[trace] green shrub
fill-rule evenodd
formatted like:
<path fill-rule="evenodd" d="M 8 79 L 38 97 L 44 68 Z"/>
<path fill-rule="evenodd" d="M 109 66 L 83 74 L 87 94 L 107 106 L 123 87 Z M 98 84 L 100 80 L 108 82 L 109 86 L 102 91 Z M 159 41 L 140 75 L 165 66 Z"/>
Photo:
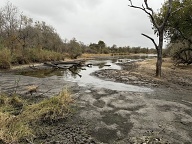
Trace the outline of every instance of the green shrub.
<path fill-rule="evenodd" d="M 11 63 L 14 64 L 28 64 L 29 63 L 29 59 L 28 58 L 24 53 L 20 52 L 16 52 L 12 55 L 11 59 Z"/>
<path fill-rule="evenodd" d="M 0 68 L 3 69 L 9 69 L 11 66 L 11 54 L 10 50 L 6 49 L 7 48 L 4 48 L 0 49 Z"/>
<path fill-rule="evenodd" d="M 25 52 L 29 60 L 29 61 L 34 62 L 38 62 L 53 61 L 60 60 L 64 60 L 64 55 L 53 51 L 44 50 L 35 48 L 30 48 L 32 49 L 29 49 Z"/>

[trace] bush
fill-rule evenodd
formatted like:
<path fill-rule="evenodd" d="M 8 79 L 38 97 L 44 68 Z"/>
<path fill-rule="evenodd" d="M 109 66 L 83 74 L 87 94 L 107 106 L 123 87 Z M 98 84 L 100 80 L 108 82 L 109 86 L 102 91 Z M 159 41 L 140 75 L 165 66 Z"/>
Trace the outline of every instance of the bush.
<path fill-rule="evenodd" d="M 3 69 L 9 69 L 11 66 L 11 54 L 10 50 L 6 49 L 7 48 L 4 48 L 0 49 L 0 68 Z"/>
<path fill-rule="evenodd" d="M 54 61 L 63 60 L 65 59 L 65 55 L 57 52 L 46 50 L 45 50 L 34 48 L 27 49 L 23 50 L 19 50 L 15 51 L 11 56 L 11 54 L 10 50 L 6 48 L 0 48 L 0 69 L 9 69 L 11 68 L 11 64 L 17 65 L 18 64 L 27 64 L 31 62 L 37 62 Z"/>
<path fill-rule="evenodd" d="M 14 64 L 28 64 L 29 62 L 28 58 L 26 56 L 23 52 L 15 52 L 11 57 L 11 63 Z"/>
<path fill-rule="evenodd" d="M 165 49 L 164 56 L 168 56 L 173 57 L 171 58 L 175 61 L 174 62 L 176 65 L 181 64 L 186 64 L 188 65 L 192 63 L 192 48 L 190 48 L 188 42 L 184 41 L 178 41 L 174 43 L 172 43 Z"/>
<path fill-rule="evenodd" d="M 7 69 L 11 68 L 11 64 L 27 64 L 31 62 L 38 62 L 53 61 L 64 60 L 65 56 L 63 54 L 52 51 L 35 49 L 28 49 L 24 51 L 17 51 L 13 53 L 13 55 L 12 56 L 10 50 L 3 48 L 4 49 L 0 49 L 0 69 Z"/>
<path fill-rule="evenodd" d="M 32 49 L 29 49 L 25 52 L 29 60 L 29 61 L 34 62 L 40 62 L 51 61 L 64 60 L 64 56 L 63 54 L 52 51 L 45 50 L 34 48 L 30 48 Z"/>

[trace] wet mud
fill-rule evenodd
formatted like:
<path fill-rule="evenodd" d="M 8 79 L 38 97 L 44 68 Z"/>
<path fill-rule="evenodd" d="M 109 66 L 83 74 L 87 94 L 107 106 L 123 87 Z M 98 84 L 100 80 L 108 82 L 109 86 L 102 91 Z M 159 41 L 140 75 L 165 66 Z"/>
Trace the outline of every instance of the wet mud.
<path fill-rule="evenodd" d="M 9 93 L 15 91 L 21 95 L 30 97 L 33 96 L 35 100 L 41 97 L 49 97 L 55 95 L 64 87 L 66 87 L 71 90 L 72 96 L 75 101 L 75 112 L 67 119 L 46 127 L 46 136 L 41 136 L 35 140 L 36 143 L 42 142 L 43 143 L 88 143 L 92 144 L 96 143 L 101 144 L 127 144 L 135 143 L 137 144 L 146 142 L 157 143 L 172 143 L 176 144 L 185 143 L 192 143 L 192 91 L 189 87 L 185 88 L 179 84 L 175 83 L 168 86 L 162 82 L 140 77 L 130 71 L 120 70 L 112 70 L 102 69 L 104 70 L 94 72 L 93 75 L 109 81 L 117 82 L 139 86 L 144 86 L 153 90 L 145 92 L 129 91 L 122 91 L 98 87 L 92 86 L 81 86 L 76 82 L 63 80 L 62 76 L 53 75 L 49 77 L 40 78 L 28 76 L 16 75 L 13 73 L 1 73 L 1 79 L 0 84 L 1 88 L 1 92 L 5 92 Z M 26 85 L 37 85 L 39 86 L 36 92 L 31 95 L 27 93 Z"/>

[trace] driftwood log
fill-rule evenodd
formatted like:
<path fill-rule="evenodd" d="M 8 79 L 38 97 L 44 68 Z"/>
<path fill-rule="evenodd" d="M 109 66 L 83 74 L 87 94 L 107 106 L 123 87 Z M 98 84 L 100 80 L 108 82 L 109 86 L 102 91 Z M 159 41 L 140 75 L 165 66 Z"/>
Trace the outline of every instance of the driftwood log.
<path fill-rule="evenodd" d="M 45 65 L 53 68 L 60 69 L 68 70 L 73 74 L 77 75 L 80 77 L 82 76 L 78 73 L 74 71 L 74 69 L 81 68 L 83 66 L 82 63 L 83 62 L 53 62 L 49 63 L 51 62 L 47 62 L 43 64 Z"/>
<path fill-rule="evenodd" d="M 80 78 L 81 76 L 77 71 L 78 69 L 85 70 L 86 70 L 86 69 L 82 67 L 91 67 L 94 65 L 90 63 L 86 64 L 85 65 L 85 61 L 66 61 L 68 62 L 62 61 L 55 61 L 57 62 L 53 61 L 55 62 L 45 62 L 42 68 L 41 67 L 37 67 L 33 65 L 34 66 L 29 66 L 31 69 L 36 70 L 44 69 L 49 68 L 58 69 L 68 70 L 73 74 L 78 75 Z M 105 65 L 103 66 L 112 66 L 107 64 Z"/>

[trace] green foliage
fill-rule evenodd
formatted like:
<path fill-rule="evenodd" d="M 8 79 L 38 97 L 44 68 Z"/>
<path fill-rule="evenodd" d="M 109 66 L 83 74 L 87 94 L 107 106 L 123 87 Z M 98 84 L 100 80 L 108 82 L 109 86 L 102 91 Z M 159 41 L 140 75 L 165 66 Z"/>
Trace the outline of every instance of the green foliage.
<path fill-rule="evenodd" d="M 75 59 L 79 56 L 81 56 L 82 52 L 82 50 L 80 46 L 80 45 L 75 38 L 71 40 L 70 41 L 68 45 L 68 51 L 67 51 L 70 57 L 70 58 Z"/>
<path fill-rule="evenodd" d="M 14 65 L 21 64 L 28 64 L 29 63 L 29 59 L 25 53 L 25 52 L 21 50 L 18 50 L 14 52 L 11 56 L 11 64 L 16 64 Z"/>
<path fill-rule="evenodd" d="M 166 50 L 164 51 L 164 55 L 170 56 L 174 59 L 177 64 L 178 62 L 185 63 L 189 63 L 190 59 L 192 59 L 191 53 L 189 49 L 192 49 L 192 0 L 182 0 L 184 1 L 177 0 L 173 0 L 172 8 L 173 6 L 173 8 L 171 16 L 168 21 L 168 23 L 166 26 L 166 31 L 165 35 L 167 39 L 171 42 L 168 46 Z M 165 13 L 167 6 L 167 4 L 169 3 L 165 2 L 162 7 L 160 11 L 156 16 L 156 18 L 158 21 L 162 21 L 162 17 L 166 14 Z"/>
<path fill-rule="evenodd" d="M 166 26 L 166 37 L 171 39 L 171 43 L 172 42 L 179 40 L 188 39 L 192 36 L 192 4 L 191 6 L 192 0 L 186 0 L 182 1 L 178 0 L 173 0 L 172 7 L 172 13 L 169 19 L 168 18 L 168 23 Z M 167 7 L 167 0 L 163 5 L 160 11 L 156 16 L 157 21 L 160 22 L 162 21 L 163 16 L 165 16 L 165 14 Z"/>
<path fill-rule="evenodd" d="M 182 41 L 182 42 L 179 40 L 174 43 L 169 44 L 165 50 L 164 51 L 164 57 L 169 56 L 167 57 L 172 57 L 172 58 L 174 61 L 175 65 L 184 64 L 188 64 L 186 65 L 192 64 L 192 48 L 190 48 L 187 41 Z"/>

